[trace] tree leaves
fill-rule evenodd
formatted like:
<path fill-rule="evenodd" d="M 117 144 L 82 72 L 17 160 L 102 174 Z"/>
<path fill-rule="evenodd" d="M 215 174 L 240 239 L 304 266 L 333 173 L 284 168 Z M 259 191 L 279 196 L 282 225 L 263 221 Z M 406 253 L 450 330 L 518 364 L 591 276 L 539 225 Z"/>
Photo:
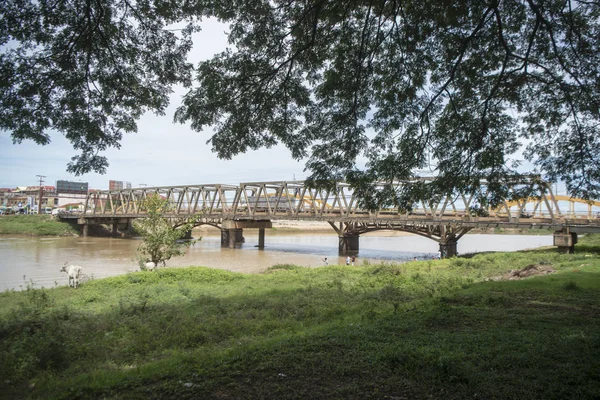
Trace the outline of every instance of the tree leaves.
<path fill-rule="evenodd" d="M 212 125 L 216 130 L 211 142 L 218 155 L 228 158 L 254 148 L 283 142 L 296 158 L 307 156 L 311 183 L 343 178 L 356 183 L 411 179 L 425 167 L 439 177 L 433 187 L 451 195 L 460 189 L 477 192 L 483 202 L 496 202 L 505 181 L 516 175 L 523 151 L 548 179 L 566 181 L 571 194 L 585 198 L 600 197 L 597 174 L 600 157 L 590 149 L 597 143 L 600 99 L 599 5 L 595 2 L 526 0 L 440 2 L 434 0 L 261 2 L 228 4 L 207 12 L 231 23 L 230 43 L 235 48 L 199 65 L 200 88 L 189 92 L 175 119 L 190 122 L 196 131 Z M 400 193 L 389 195 L 374 193 L 372 201 L 415 201 Z M 483 193 L 478 183 L 485 178 L 490 184 Z M 366 158 L 366 171 L 356 165 Z M 281 126 L 283 110 L 294 110 L 286 115 Z"/>
<path fill-rule="evenodd" d="M 5 44 L 0 55 L 0 128 L 9 130 L 16 142 L 27 139 L 47 144 L 54 129 L 64 133 L 81 152 L 68 167 L 71 172 L 104 171 L 107 163 L 97 152 L 118 146 L 124 132 L 136 131 L 136 121 L 144 111 L 164 112 L 172 83 L 190 84 L 190 65 L 185 62 L 197 18 L 214 17 L 230 24 L 229 49 L 198 65 L 196 87 L 190 88 L 174 118 L 198 131 L 212 126 L 214 134 L 209 141 L 219 157 L 228 159 L 246 151 L 283 143 L 295 159 L 306 159 L 312 183 L 345 178 L 367 194 L 375 190 L 372 181 L 412 180 L 425 168 L 438 177 L 431 188 L 450 194 L 468 190 L 488 204 L 499 200 L 505 180 L 513 178 L 524 155 L 546 179 L 566 181 L 570 194 L 585 198 L 600 198 L 598 145 L 600 112 L 600 3 L 580 0 L 470 0 L 268 1 L 137 1 L 9 0 L 0 5 L 0 43 Z M 375 193 L 365 202 L 410 204 L 429 191 L 418 186 L 403 193 Z M 179 36 L 166 29 L 168 23 L 189 23 Z M 483 178 L 489 183 L 484 191 L 479 184 Z"/>
<path fill-rule="evenodd" d="M 68 171 L 77 174 L 93 171 L 104 173 L 108 164 L 107 159 L 97 153 L 111 147 L 119 147 L 123 133 L 136 132 L 136 120 L 148 109 L 162 115 L 168 103 L 171 86 L 176 83 L 190 84 L 192 66 L 185 60 L 191 47 L 190 29 L 185 30 L 179 36 L 165 28 L 167 24 L 184 19 L 180 12 L 165 11 L 161 4 L 150 1 L 5 0 L 0 6 L 3 23 L 0 32 L 0 83 L 0 128 L 10 131 L 14 142 L 30 139 L 40 144 L 49 144 L 50 135 L 58 131 L 64 134 L 80 152 L 68 166 Z M 176 1 L 170 5 L 176 9 Z"/>
<path fill-rule="evenodd" d="M 176 228 L 162 215 L 168 212 L 169 206 L 168 200 L 162 198 L 158 195 L 151 195 L 144 200 L 142 207 L 148 214 L 147 218 L 139 219 L 135 220 L 133 226 L 136 232 L 143 237 L 143 241 L 137 249 L 144 259 L 152 261 L 157 266 L 161 263 L 175 256 L 179 256 L 184 254 L 183 249 L 195 242 L 192 241 L 179 242 L 193 227 L 196 222 L 197 216 L 184 221 L 181 225 Z"/>

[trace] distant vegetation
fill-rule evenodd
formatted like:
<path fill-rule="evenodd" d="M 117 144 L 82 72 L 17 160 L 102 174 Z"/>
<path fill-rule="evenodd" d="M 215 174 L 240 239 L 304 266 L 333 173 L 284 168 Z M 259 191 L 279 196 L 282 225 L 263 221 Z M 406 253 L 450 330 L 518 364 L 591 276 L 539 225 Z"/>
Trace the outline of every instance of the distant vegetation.
<path fill-rule="evenodd" d="M 77 230 L 67 223 L 59 221 L 50 215 L 10 215 L 8 216 L 0 216 L 0 234 L 17 234 L 43 236 L 63 236 L 78 235 Z"/>
<path fill-rule="evenodd" d="M 311 269 L 286 264 L 272 267 L 263 274 L 241 274 L 199 267 L 165 269 L 90 281 L 76 290 L 63 287 L 0 293 L 0 390 L 6 397 L 67 399 L 128 398 L 146 399 L 239 398 L 301 399 L 308 398 L 378 399 L 551 398 L 592 399 L 600 397 L 600 270 L 600 240 L 596 235 L 582 238 L 575 255 L 558 254 L 554 249 L 509 253 L 480 254 L 469 258 L 349 267 L 334 266 Z M 544 275 L 519 280 L 519 271 L 538 271 Z"/>

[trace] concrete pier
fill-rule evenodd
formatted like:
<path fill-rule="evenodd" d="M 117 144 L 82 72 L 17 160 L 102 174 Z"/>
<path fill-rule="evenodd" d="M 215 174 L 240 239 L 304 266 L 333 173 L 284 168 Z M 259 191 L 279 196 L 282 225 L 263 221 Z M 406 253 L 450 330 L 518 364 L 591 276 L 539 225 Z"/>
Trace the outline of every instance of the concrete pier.
<path fill-rule="evenodd" d="M 262 249 L 261 250 L 265 248 L 265 228 L 259 228 L 258 247 L 258 249 Z"/>
<path fill-rule="evenodd" d="M 447 240 L 449 241 L 439 243 L 439 247 L 442 259 L 449 258 L 457 255 L 457 241 L 455 240 Z"/>
<path fill-rule="evenodd" d="M 224 247 L 235 248 L 236 244 L 245 242 L 245 239 L 243 236 L 243 229 L 237 228 L 231 229 L 221 229 L 221 246 Z"/>
<path fill-rule="evenodd" d="M 563 253 L 574 254 L 574 247 L 578 240 L 577 233 L 573 232 L 566 231 L 558 231 L 554 232 L 554 246 L 557 246 L 559 252 Z"/>
<path fill-rule="evenodd" d="M 259 248 L 263 249 L 265 241 L 265 228 L 272 228 L 272 222 L 269 220 L 248 220 L 250 221 L 242 220 L 223 220 L 221 227 L 221 246 L 224 247 L 235 248 L 236 244 L 244 242 L 243 231 L 244 228 L 248 229 L 257 228 L 259 229 Z"/>
<path fill-rule="evenodd" d="M 192 235 L 192 231 L 190 228 L 190 230 L 186 232 L 186 233 L 182 238 L 182 239 L 189 240 L 193 239 Z"/>
<path fill-rule="evenodd" d="M 359 249 L 359 234 L 352 234 L 350 235 L 345 235 L 339 236 L 339 254 L 342 255 L 354 254 L 358 253 Z"/>

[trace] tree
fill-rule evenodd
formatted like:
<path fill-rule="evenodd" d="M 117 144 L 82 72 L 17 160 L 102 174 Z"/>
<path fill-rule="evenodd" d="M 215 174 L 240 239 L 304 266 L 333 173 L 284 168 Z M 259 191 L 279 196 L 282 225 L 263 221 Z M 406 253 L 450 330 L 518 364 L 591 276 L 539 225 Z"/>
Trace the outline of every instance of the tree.
<path fill-rule="evenodd" d="M 180 241 L 194 226 L 197 221 L 198 216 L 189 219 L 185 221 L 176 228 L 168 219 L 164 218 L 163 214 L 167 212 L 169 207 L 168 200 L 162 198 L 158 195 L 153 195 L 145 199 L 141 207 L 147 211 L 147 218 L 140 219 L 136 219 L 133 224 L 134 230 L 144 239 L 138 248 L 138 252 L 142 255 L 140 263 L 142 264 L 149 260 L 153 262 L 156 266 L 175 256 L 179 256 L 184 254 L 183 249 L 196 242 L 194 241 Z"/>
<path fill-rule="evenodd" d="M 600 198 L 600 131 L 600 2 L 583 0 L 350 0 L 329 2 L 324 0 L 285 1 L 281 0 L 199 2 L 137 2 L 135 7 L 154 10 L 160 21 L 190 20 L 211 15 L 230 23 L 230 48 L 197 66 L 197 86 L 189 90 L 176 114 L 176 119 L 198 131 L 210 126 L 216 131 L 209 141 L 219 156 L 227 159 L 249 150 L 284 143 L 296 159 L 308 158 L 307 165 L 315 185 L 343 178 L 353 184 L 371 206 L 394 204 L 410 207 L 414 199 L 455 193 L 458 189 L 476 194 L 480 204 L 495 204 L 509 193 L 505 181 L 517 178 L 521 152 L 547 180 L 564 180 L 570 195 L 586 198 Z M 425 167 L 438 177 L 430 186 L 417 182 L 402 192 L 373 190 L 372 181 L 410 180 Z M 165 8 L 178 11 L 163 15 Z M 489 183 L 481 190 L 481 180 Z M 152 14 L 143 10 L 142 18 Z"/>
<path fill-rule="evenodd" d="M 178 32 L 167 29 L 168 25 L 185 19 L 176 8 L 162 2 L 126 0 L 3 0 L 0 4 L 0 128 L 10 132 L 15 143 L 30 139 L 39 144 L 48 144 L 51 139 L 50 135 L 59 132 L 66 136 L 80 154 L 72 158 L 67 170 L 78 175 L 91 171 L 104 173 L 108 164 L 106 158 L 97 153 L 111 147 L 119 147 L 123 133 L 137 131 L 136 120 L 148 109 L 162 116 L 168 103 L 172 84 L 190 85 L 192 66 L 185 60 L 192 45 L 190 36 L 194 28 L 188 24 Z"/>

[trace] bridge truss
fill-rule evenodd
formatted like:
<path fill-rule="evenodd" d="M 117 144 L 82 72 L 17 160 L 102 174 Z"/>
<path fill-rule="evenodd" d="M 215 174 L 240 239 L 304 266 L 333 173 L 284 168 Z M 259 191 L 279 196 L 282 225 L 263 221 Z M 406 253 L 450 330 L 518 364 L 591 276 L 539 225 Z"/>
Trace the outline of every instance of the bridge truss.
<path fill-rule="evenodd" d="M 242 183 L 238 185 L 215 184 L 209 185 L 189 185 L 140 188 L 90 192 L 86 200 L 86 218 L 120 216 L 144 217 L 146 213 L 142 202 L 150 195 L 158 195 L 169 202 L 168 216 L 190 216 L 199 213 L 211 218 L 268 220 L 285 219 L 305 219 L 344 222 L 354 222 L 366 220 L 434 220 L 450 218 L 471 221 L 513 222 L 533 219 L 590 222 L 594 222 L 600 218 L 600 202 L 583 200 L 554 195 L 551 186 L 543 181 L 532 180 L 524 183 L 512 184 L 509 191 L 510 197 L 495 209 L 473 208 L 474 196 L 463 193 L 419 203 L 410 213 L 395 207 L 387 207 L 376 210 L 368 210 L 360 207 L 360 200 L 347 183 L 339 182 L 331 189 L 317 189 L 308 187 L 303 181 Z M 406 182 L 395 182 L 391 184 L 380 184 L 379 187 L 390 186 L 396 191 L 401 191 Z M 526 192 L 528 196 L 517 198 Z"/>
<path fill-rule="evenodd" d="M 251 224 L 257 221 L 290 220 L 304 220 L 327 221 L 340 236 L 340 249 L 358 249 L 358 235 L 378 230 L 400 230 L 424 236 L 439 242 L 441 246 L 454 246 L 454 250 L 450 249 L 449 254 L 455 251 L 456 241 L 471 229 L 492 227 L 549 229 L 566 232 L 600 232 L 600 202 L 569 198 L 555 195 L 550 184 L 532 176 L 516 183 L 507 184 L 508 195 L 498 208 L 482 208 L 477 206 L 475 197 L 468 193 L 458 193 L 453 196 L 443 196 L 416 204 L 410 212 L 393 206 L 370 210 L 361 207 L 361 200 L 347 183 L 339 182 L 327 189 L 314 188 L 301 181 L 262 182 L 242 183 L 238 185 L 212 184 L 153 187 L 90 192 L 86 198 L 85 213 L 78 216 L 80 224 L 100 223 L 104 221 L 129 220 L 146 217 L 147 213 L 143 201 L 152 195 L 157 195 L 166 200 L 169 206 L 164 216 L 177 222 L 200 215 L 197 223 L 223 227 L 223 222 L 234 222 L 240 226 L 244 222 Z M 379 188 L 401 192 L 405 186 L 415 182 L 394 182 L 390 184 L 378 184 Z M 425 183 L 433 178 L 418 178 Z"/>

